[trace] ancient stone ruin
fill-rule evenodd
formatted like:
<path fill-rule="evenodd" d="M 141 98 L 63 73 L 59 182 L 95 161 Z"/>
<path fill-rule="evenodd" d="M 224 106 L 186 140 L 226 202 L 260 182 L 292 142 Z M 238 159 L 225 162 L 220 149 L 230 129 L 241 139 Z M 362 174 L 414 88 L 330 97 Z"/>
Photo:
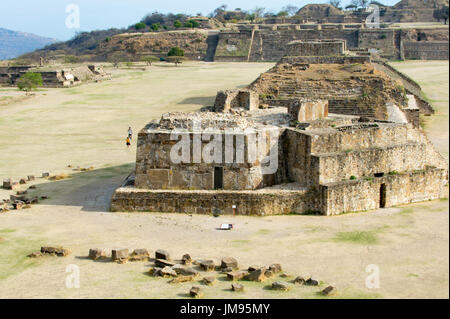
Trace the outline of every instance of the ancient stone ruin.
<path fill-rule="evenodd" d="M 77 86 L 83 83 L 103 80 L 111 78 L 101 67 L 93 65 L 88 65 L 86 66 L 82 66 L 69 69 L 54 69 L 30 66 L 14 66 L 0 67 L 0 86 L 13 86 L 17 85 L 17 80 L 23 75 L 28 72 L 37 73 L 41 74 L 44 87 L 56 88 Z"/>
<path fill-rule="evenodd" d="M 448 180 L 448 165 L 417 125 L 419 113 L 430 113 L 431 106 L 422 107 L 420 98 L 415 99 L 415 89 L 403 87 L 401 81 L 376 68 L 369 55 L 355 55 L 346 51 L 345 40 L 332 41 L 294 42 L 289 45 L 286 56 L 272 69 L 263 74 L 246 89 L 218 92 L 215 105 L 200 112 L 164 114 L 159 121 L 150 122 L 138 135 L 136 170 L 113 195 L 111 211 L 149 211 L 211 214 L 218 211 L 222 214 L 262 215 L 298 213 L 314 213 L 328 215 L 376 209 L 444 197 Z"/>

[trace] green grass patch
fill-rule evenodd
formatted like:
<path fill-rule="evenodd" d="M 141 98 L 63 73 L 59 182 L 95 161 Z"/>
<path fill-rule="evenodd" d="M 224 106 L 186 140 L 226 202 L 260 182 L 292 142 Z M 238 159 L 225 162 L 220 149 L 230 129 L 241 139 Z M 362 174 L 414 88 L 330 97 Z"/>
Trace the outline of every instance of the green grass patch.
<path fill-rule="evenodd" d="M 235 248 L 236 247 L 247 245 L 252 241 L 248 240 L 243 240 L 237 239 L 239 240 L 232 240 L 232 244 Z"/>
<path fill-rule="evenodd" d="M 408 214 L 413 213 L 414 209 L 413 211 L 413 208 L 409 208 L 411 207 L 407 208 L 404 208 L 398 213 L 403 214 Z"/>
<path fill-rule="evenodd" d="M 62 103 L 61 105 L 79 105 L 83 104 L 84 105 L 89 104 L 86 101 L 74 100 L 70 101 L 67 101 Z"/>
<path fill-rule="evenodd" d="M 261 229 L 257 231 L 257 234 L 260 235 L 266 235 L 271 233 L 271 230 L 267 229 Z"/>
<path fill-rule="evenodd" d="M 335 241 L 341 242 L 345 242 L 359 244 L 370 245 L 378 243 L 378 239 L 376 235 L 375 231 L 353 231 L 349 232 L 339 232 L 334 238 Z"/>
<path fill-rule="evenodd" d="M 0 229 L 0 233 L 6 234 L 4 233 L 11 233 L 16 232 L 16 229 L 6 228 L 4 229 Z"/>
<path fill-rule="evenodd" d="M 14 238 L 12 239 L 5 239 L 4 241 L 0 241 L 0 254 L 2 257 L 0 260 L 0 280 L 5 279 L 13 275 L 23 272 L 23 271 L 40 263 L 41 257 L 39 260 L 26 257 L 29 254 L 34 250 L 41 248 L 38 242 L 23 238 Z"/>

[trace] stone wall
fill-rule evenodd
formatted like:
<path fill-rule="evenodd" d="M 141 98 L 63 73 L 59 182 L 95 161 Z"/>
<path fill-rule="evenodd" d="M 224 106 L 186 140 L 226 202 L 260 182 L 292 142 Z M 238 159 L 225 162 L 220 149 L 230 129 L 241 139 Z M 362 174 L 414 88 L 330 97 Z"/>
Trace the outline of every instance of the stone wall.
<path fill-rule="evenodd" d="M 241 62 L 248 61 L 248 57 L 251 45 L 253 31 L 244 30 L 239 32 L 228 32 L 224 31 L 220 32 L 217 45 L 215 52 L 214 61 L 235 62 Z"/>
<path fill-rule="evenodd" d="M 328 116 L 328 101 L 322 100 L 304 101 L 295 99 L 290 101 L 288 108 L 288 112 L 290 113 L 294 120 L 301 122 L 305 122 L 312 121 L 323 118 Z"/>
<path fill-rule="evenodd" d="M 318 171 L 311 168 L 311 144 L 312 136 L 305 131 L 286 129 L 284 136 L 284 149 L 286 154 L 290 154 L 286 158 L 287 175 L 290 181 L 296 182 L 303 187 L 308 187 L 318 181 L 318 177 L 312 176 Z"/>
<path fill-rule="evenodd" d="M 260 191 L 184 191 L 145 190 L 127 187 L 123 187 L 116 190 L 112 198 L 111 207 L 111 211 L 158 212 L 183 213 L 211 214 L 218 211 L 222 214 L 233 215 L 233 205 L 236 205 L 236 215 L 254 215 L 258 216 L 287 214 L 295 212 L 298 213 L 305 213 L 313 210 L 316 211 L 318 207 L 322 207 L 322 196 L 316 191 L 295 190 L 297 191 L 276 190 L 260 192 Z"/>
<path fill-rule="evenodd" d="M 319 134 L 315 134 L 311 146 L 311 152 L 314 154 L 343 152 L 352 150 L 356 150 L 372 148 L 382 148 L 392 145 L 393 141 L 397 144 L 403 144 L 408 142 L 408 132 L 409 128 L 405 125 L 395 125 L 391 124 L 387 125 L 372 123 L 364 126 L 364 122 L 360 127 L 353 125 L 347 127 L 343 126 L 337 128 L 337 130 L 324 131 Z"/>
<path fill-rule="evenodd" d="M 350 150 L 339 153 L 328 154 L 312 155 L 312 161 L 318 162 L 319 176 L 319 183 L 322 184 L 342 181 L 343 180 L 349 180 L 353 176 L 357 178 L 372 177 L 376 174 L 381 173 L 387 174 L 390 172 L 399 172 L 425 169 L 429 163 L 428 156 L 425 144 L 407 143 L 409 144 L 396 145 L 379 148 L 373 148 L 361 150 Z"/>
<path fill-rule="evenodd" d="M 367 29 L 358 31 L 358 49 L 375 49 L 380 56 L 386 58 L 390 59 L 394 58 L 398 56 L 398 49 L 395 42 L 395 30 L 391 29 Z"/>
<path fill-rule="evenodd" d="M 214 106 L 214 110 L 217 112 L 226 112 L 231 109 L 240 108 L 247 110 L 254 110 L 259 108 L 259 97 L 258 93 L 251 90 L 227 90 L 225 91 L 218 91 L 215 101 Z"/>
<path fill-rule="evenodd" d="M 339 41 L 335 40 L 331 41 L 327 41 L 293 41 L 287 44 L 285 55 L 290 56 L 327 56 L 344 55 L 345 49 L 345 41 Z"/>
<path fill-rule="evenodd" d="M 280 63 L 303 64 L 347 64 L 368 63 L 372 60 L 367 56 L 324 56 L 312 57 L 314 56 L 309 57 L 289 56 L 284 56 L 280 61 Z"/>
<path fill-rule="evenodd" d="M 369 29 L 361 28 L 361 25 L 351 25 L 337 24 L 309 25 L 259 25 L 249 26 L 240 31 L 222 31 L 219 36 L 215 61 L 278 61 L 285 55 L 287 43 L 296 40 L 331 40 L 338 39 L 345 40 L 348 49 L 371 49 L 378 52 L 382 57 L 389 59 L 401 59 L 402 42 L 406 41 L 421 42 L 420 39 L 425 38 L 429 41 L 440 41 L 448 44 L 448 28 L 424 29 Z M 432 52 L 428 54 L 429 46 L 425 44 L 407 51 L 414 58 L 422 54 L 423 58 L 428 59 L 432 57 Z M 440 47 L 438 56 L 445 57 L 445 48 Z"/>
<path fill-rule="evenodd" d="M 279 151 L 275 159 L 278 170 L 274 174 L 263 175 L 263 165 L 259 159 L 249 159 L 248 154 L 249 145 L 255 148 L 256 155 L 261 154 L 261 156 L 268 154 L 268 149 L 264 147 L 260 148 L 256 146 L 257 138 L 255 132 L 264 137 L 264 142 L 271 141 L 269 130 L 226 132 L 222 130 L 208 131 L 212 136 L 208 139 L 201 135 L 190 132 L 178 131 L 181 136 L 175 135 L 179 139 L 186 138 L 189 142 L 188 157 L 181 162 L 174 162 L 175 157 L 181 161 L 180 157 L 171 155 L 171 152 L 177 153 L 181 150 L 176 147 L 178 140 L 171 140 L 171 131 L 150 130 L 149 132 L 141 131 L 138 135 L 135 184 L 137 188 L 152 189 L 192 189 L 209 190 L 214 189 L 214 172 L 216 167 L 223 168 L 223 190 L 234 190 L 257 189 L 279 183 L 285 179 L 282 146 L 278 147 Z M 210 140 L 214 141 L 217 137 L 218 141 L 213 152 L 219 156 L 211 158 L 211 162 L 207 162 L 203 156 L 212 150 Z M 194 152 L 194 144 L 199 145 L 200 152 Z M 272 129 L 278 133 L 278 128 Z M 231 146 L 234 151 L 229 151 Z M 280 139 L 275 142 L 281 143 Z"/>
<path fill-rule="evenodd" d="M 380 208 L 381 201 L 382 184 L 384 184 L 385 192 L 385 202 L 384 207 L 389 207 L 427 200 L 432 200 L 448 196 L 448 171 L 441 169 L 429 169 L 386 176 L 331 184 L 323 186 L 322 192 L 324 195 L 324 200 L 323 213 L 327 215 L 334 215 L 349 212 L 372 210 Z"/>
<path fill-rule="evenodd" d="M 449 45 L 448 41 L 444 42 L 443 41 L 437 42 L 408 41 L 403 41 L 403 48 L 405 60 L 406 59 L 434 60 L 449 60 Z"/>

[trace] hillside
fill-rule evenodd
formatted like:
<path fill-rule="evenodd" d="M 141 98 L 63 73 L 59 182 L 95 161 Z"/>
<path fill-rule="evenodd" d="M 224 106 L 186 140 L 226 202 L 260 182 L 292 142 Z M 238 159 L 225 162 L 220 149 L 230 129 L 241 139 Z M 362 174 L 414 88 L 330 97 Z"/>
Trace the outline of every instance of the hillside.
<path fill-rule="evenodd" d="M 56 39 L 47 38 L 28 33 L 21 32 L 0 28 L 0 60 L 4 60 L 14 58 L 25 53 L 30 52 L 48 45 L 57 41 Z"/>

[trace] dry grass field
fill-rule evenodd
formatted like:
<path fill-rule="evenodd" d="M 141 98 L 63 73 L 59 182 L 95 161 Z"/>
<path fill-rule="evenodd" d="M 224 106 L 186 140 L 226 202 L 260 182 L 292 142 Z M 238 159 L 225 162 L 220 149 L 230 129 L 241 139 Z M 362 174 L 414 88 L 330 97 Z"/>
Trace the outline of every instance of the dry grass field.
<path fill-rule="evenodd" d="M 178 67 L 158 63 L 145 72 L 140 69 L 107 70 L 113 73 L 113 80 L 66 89 L 41 89 L 33 97 L 22 99 L 16 89 L 0 88 L 0 178 L 19 178 L 31 174 L 38 176 L 43 172 L 72 174 L 69 178 L 56 181 L 38 179 L 32 182 L 37 188 L 29 193 L 50 196 L 32 208 L 0 214 L 0 298 L 185 298 L 193 283 L 169 284 L 167 279 L 146 275 L 151 262 L 130 262 L 126 264 L 86 260 L 89 247 L 166 249 L 177 259 L 187 252 L 195 259 L 219 259 L 225 256 L 235 256 L 243 268 L 255 264 L 281 263 L 288 277 L 270 279 L 263 283 L 244 282 L 245 293 L 230 292 L 230 283 L 219 274 L 217 285 L 205 288 L 205 298 L 318 298 L 318 287 L 293 286 L 288 292 L 275 292 L 266 288 L 275 280 L 288 281 L 298 275 L 312 275 L 325 284 L 334 284 L 340 293 L 332 298 L 449 298 L 449 208 L 447 199 L 368 212 L 331 217 L 316 216 L 218 217 L 199 215 L 148 213 L 109 213 L 108 208 L 112 192 L 134 167 L 136 140 L 128 150 L 124 144 L 128 126 L 132 126 L 135 134 L 149 121 L 168 111 L 187 111 L 213 104 L 216 90 L 244 86 L 273 65 L 260 63 L 188 63 Z M 437 111 L 436 115 L 425 120 L 425 128 L 433 142 L 448 160 L 449 62 L 414 61 L 393 64 L 421 84 Z M 25 256 L 45 245 L 63 246 L 72 250 L 71 256 L 30 259 Z M 71 263 L 80 267 L 80 288 L 66 288 L 67 267 Z M 367 265 L 378 265 L 380 272 L 380 288 L 366 288 Z M 223 222 L 233 223 L 235 227 L 232 231 L 215 230 Z M 95 168 L 85 172 L 74 171 L 67 165 Z M 0 190 L 0 199 L 9 197 L 12 191 Z M 1 99 L 17 99 L 3 104 Z"/>

